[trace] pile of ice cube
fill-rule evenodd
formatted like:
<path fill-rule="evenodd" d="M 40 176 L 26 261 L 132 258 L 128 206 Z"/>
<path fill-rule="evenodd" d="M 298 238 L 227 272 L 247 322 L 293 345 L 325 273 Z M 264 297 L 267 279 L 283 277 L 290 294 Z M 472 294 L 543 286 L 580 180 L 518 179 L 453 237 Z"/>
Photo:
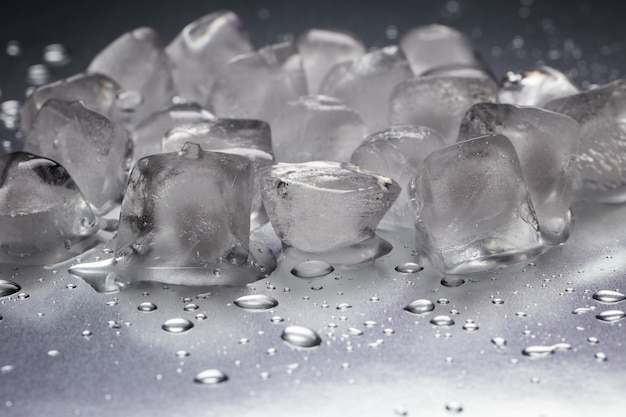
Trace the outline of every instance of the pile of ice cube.
<path fill-rule="evenodd" d="M 479 272 L 527 260 L 567 240 L 571 223 L 570 194 L 606 202 L 626 202 L 626 83 L 621 80 L 582 92 L 560 71 L 543 65 L 522 74 L 509 73 L 499 86 L 467 37 L 452 28 L 436 24 L 414 28 L 403 35 L 398 44 L 368 51 L 358 37 L 342 31 L 310 29 L 293 41 L 253 49 L 239 17 L 227 11 L 207 15 L 189 24 L 165 47 L 154 29 L 143 27 L 121 35 L 95 57 L 84 73 L 36 88 L 21 107 L 19 128 L 24 138 L 23 151 L 1 156 L 0 221 L 0 262 L 55 262 L 72 256 L 71 245 L 98 232 L 101 217 L 121 209 L 116 245 L 116 260 L 133 271 L 259 266 L 251 249 L 250 232 L 271 226 L 283 243 L 304 252 L 322 254 L 362 244 L 375 236 L 376 227 L 415 229 L 418 250 L 443 273 Z M 131 274 L 150 280 L 149 273 Z"/>

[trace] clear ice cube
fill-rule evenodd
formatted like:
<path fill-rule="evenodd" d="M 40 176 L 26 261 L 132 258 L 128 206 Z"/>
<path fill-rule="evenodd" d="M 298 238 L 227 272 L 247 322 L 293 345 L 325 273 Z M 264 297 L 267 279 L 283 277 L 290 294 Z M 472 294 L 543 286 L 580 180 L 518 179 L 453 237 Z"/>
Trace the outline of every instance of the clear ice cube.
<path fill-rule="evenodd" d="M 119 121 L 119 111 L 115 104 L 117 95 L 122 89 L 115 81 L 104 75 L 98 74 L 85 74 L 81 73 L 37 88 L 25 101 L 21 110 L 20 129 L 24 135 L 28 134 L 39 110 L 48 99 L 56 99 L 68 101 L 82 101 L 87 108 L 107 116 L 114 120 Z"/>
<path fill-rule="evenodd" d="M 305 252 L 326 252 L 359 243 L 373 237 L 376 228 L 379 222 L 400 193 L 400 186 L 392 179 L 359 170 L 355 165 L 324 161 L 315 161 L 303 163 L 279 163 L 265 171 L 261 181 L 264 204 L 271 222 L 279 238 L 286 244 Z"/>
<path fill-rule="evenodd" d="M 351 158 L 351 162 L 365 170 L 392 178 L 402 187 L 402 191 L 394 204 L 382 220 L 380 224 L 409 228 L 413 228 L 413 211 L 410 204 L 408 193 L 408 182 L 418 173 L 424 159 L 433 151 L 445 146 L 443 138 L 435 131 L 429 128 L 420 126 L 398 125 L 386 130 L 369 136 L 354 152 Z"/>
<path fill-rule="evenodd" d="M 54 99 L 49 99 L 41 108 L 25 141 L 24 150 L 57 161 L 65 167 L 72 177 L 97 214 L 101 214 L 111 210 L 121 197 L 126 183 L 126 168 L 133 148 L 127 133 L 122 127 L 101 114 L 88 109 L 79 101 L 72 102 Z"/>
<path fill-rule="evenodd" d="M 241 20 L 236 14 L 230 11 L 218 11 L 204 16 L 188 24 L 180 33 L 166 48 L 166 52 L 171 59 L 173 77 L 178 93 L 186 99 L 199 103 L 206 103 L 209 97 L 213 83 L 225 65 L 233 58 L 238 55 L 248 53 L 253 50 Z"/>
<path fill-rule="evenodd" d="M 367 128 L 359 115 L 353 110 L 334 98 L 326 96 L 305 96 L 296 101 L 290 102 L 272 123 L 274 152 L 278 161 L 285 162 L 302 162 L 314 160 L 331 160 L 343 162 L 348 162 L 352 153 L 361 143 L 367 134 Z"/>
<path fill-rule="evenodd" d="M 147 27 L 141 27 L 123 34 L 101 51 L 91 62 L 87 70 L 88 73 L 99 73 L 107 75 L 118 82 L 129 93 L 118 95 L 117 105 L 126 111 L 128 115 L 128 125 L 133 126 L 153 112 L 160 110 L 170 104 L 175 93 L 168 58 L 163 48 L 162 42 L 154 29 Z"/>
<path fill-rule="evenodd" d="M 537 219 L 529 192 L 523 178 L 517 154 L 510 140 L 500 134 L 467 140 L 435 151 L 424 160 L 420 173 L 411 180 L 409 191 L 415 205 L 415 221 L 417 244 L 435 266 L 443 272 L 451 274 L 473 273 L 502 267 L 534 257 L 542 251 L 542 244 Z"/>
<path fill-rule="evenodd" d="M 303 64 L 307 79 L 310 94 L 314 94 L 318 92 L 323 79 L 332 67 L 342 62 L 355 60 L 361 57 L 365 52 L 365 48 L 362 42 L 354 35 L 347 32 L 317 28 L 308 30 L 299 36 L 297 43 L 297 47 L 302 57 Z"/>
<path fill-rule="evenodd" d="M 483 78 L 437 77 L 417 77 L 404 81 L 395 88 L 391 97 L 391 111 L 390 116 L 391 124 L 405 124 L 430 127 L 440 133 L 448 144 L 454 143 L 457 138 L 460 124 L 467 110 L 474 104 L 482 102 L 496 102 L 497 86 L 493 81 Z"/>
<path fill-rule="evenodd" d="M 518 156 L 524 178 L 529 190 L 537 216 L 542 237 L 547 244 L 559 244 L 565 242 L 569 236 L 571 191 L 575 168 L 575 161 L 580 133 L 580 129 L 577 122 L 568 116 L 537 108 L 516 106 L 507 104 L 479 103 L 470 109 L 462 122 L 458 140 L 461 141 L 486 135 L 499 134 L 506 136 L 513 144 Z"/>
<path fill-rule="evenodd" d="M 98 221 L 85 199 L 64 167 L 54 161 L 23 152 L 0 156 L 0 230 L 0 262 L 39 264 L 59 262 L 77 254 L 70 250 L 72 245 L 98 232 Z"/>
<path fill-rule="evenodd" d="M 389 98 L 395 86 L 413 76 L 408 61 L 398 46 L 388 46 L 363 55 L 359 59 L 338 64 L 332 68 L 324 79 L 320 87 L 320 94 L 336 97 L 359 114 L 368 126 L 368 133 L 373 133 L 384 129 L 389 126 L 387 113 Z"/>
<path fill-rule="evenodd" d="M 450 27 L 438 24 L 414 27 L 401 37 L 399 44 L 409 61 L 415 75 L 420 75 L 434 68 L 451 65 L 464 65 L 477 68 L 485 68 L 475 48 L 469 38 L 460 32 Z"/>
<path fill-rule="evenodd" d="M 626 141 L 626 81 L 618 80 L 609 84 L 574 95 L 552 101 L 545 106 L 546 109 L 558 112 L 574 118 L 581 125 L 581 132 L 577 163 L 578 175 L 574 186 L 577 193 L 582 197 L 610 203 L 619 203 L 626 202 L 626 149 L 623 145 Z"/>
<path fill-rule="evenodd" d="M 293 44 L 286 42 L 281 44 L 270 45 L 248 54 L 238 56 L 230 61 L 215 81 L 210 96 L 209 105 L 219 117 L 228 118 L 243 118 L 263 120 L 270 123 L 288 102 L 306 94 L 307 90 L 306 80 L 300 56 Z"/>
<path fill-rule="evenodd" d="M 542 64 L 535 69 L 521 73 L 508 72 L 501 83 L 498 93 L 498 101 L 502 103 L 513 104 L 523 106 L 543 107 L 549 102 L 556 99 L 579 93 L 579 90 L 565 74 L 551 67 Z"/>
<path fill-rule="evenodd" d="M 175 104 L 167 108 L 152 114 L 144 120 L 133 130 L 131 135 L 134 147 L 133 152 L 133 163 L 146 156 L 160 153 L 161 149 L 161 143 L 167 132 L 174 127 L 186 124 L 210 120 L 214 119 L 215 116 L 195 103 L 182 103 Z M 179 150 L 182 145 L 175 150 Z"/>

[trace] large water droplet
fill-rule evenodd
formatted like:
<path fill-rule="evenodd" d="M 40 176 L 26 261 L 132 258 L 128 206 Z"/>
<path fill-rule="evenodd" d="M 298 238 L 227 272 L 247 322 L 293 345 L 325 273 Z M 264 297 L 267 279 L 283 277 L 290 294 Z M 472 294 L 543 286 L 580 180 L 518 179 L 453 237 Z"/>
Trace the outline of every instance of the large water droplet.
<path fill-rule="evenodd" d="M 529 346 L 523 349 L 522 352 L 523 355 L 533 358 L 544 358 L 553 354 L 557 351 L 569 350 L 573 347 L 567 343 L 558 343 L 550 346 L 542 346 L 538 345 L 534 346 Z"/>
<path fill-rule="evenodd" d="M 154 303 L 150 302 L 143 302 L 138 306 L 138 310 L 144 312 L 151 312 L 156 310 L 158 308 L 157 307 Z"/>
<path fill-rule="evenodd" d="M 448 316 L 444 315 L 434 316 L 430 321 L 430 323 L 437 326 L 451 326 L 455 323 L 453 319 Z"/>
<path fill-rule="evenodd" d="M 21 289 L 20 285 L 14 282 L 6 280 L 0 280 L 0 297 L 4 297 L 9 296 L 16 293 L 21 290 Z"/>
<path fill-rule="evenodd" d="M 397 265 L 395 268 L 396 271 L 402 273 L 407 274 L 416 273 L 422 271 L 424 268 L 420 265 L 416 263 L 412 262 L 407 262 Z"/>
<path fill-rule="evenodd" d="M 302 348 L 310 348 L 318 346 L 321 344 L 321 338 L 316 332 L 306 327 L 295 325 L 286 327 L 281 335 L 282 340 L 295 347 Z"/>
<path fill-rule="evenodd" d="M 237 298 L 234 302 L 235 305 L 241 308 L 251 310 L 268 310 L 273 308 L 278 305 L 278 301 L 275 299 L 266 295 L 260 294 L 254 294 Z"/>
<path fill-rule="evenodd" d="M 217 369 L 207 369 L 200 372 L 195 376 L 194 381 L 196 383 L 204 385 L 216 385 L 224 383 L 228 380 L 228 376 L 221 371 Z"/>
<path fill-rule="evenodd" d="M 626 295 L 622 293 L 617 291 L 607 290 L 600 290 L 593 294 L 593 299 L 599 302 L 607 304 L 614 304 L 626 300 Z"/>
<path fill-rule="evenodd" d="M 595 317 L 601 321 L 611 323 L 619 321 L 625 318 L 626 317 L 626 313 L 624 311 L 618 310 L 609 310 L 601 312 L 595 316 Z"/>
<path fill-rule="evenodd" d="M 435 307 L 434 303 L 427 299 L 417 299 L 404 307 L 404 310 L 412 314 L 424 314 L 433 311 Z"/>
<path fill-rule="evenodd" d="M 316 260 L 302 262 L 294 267 L 291 271 L 292 275 L 302 278 L 315 278 L 327 275 L 334 271 L 334 267 L 327 263 L 322 261 Z"/>
<path fill-rule="evenodd" d="M 173 333 L 182 333 L 187 331 L 194 327 L 194 324 L 188 320 L 183 318 L 174 318 L 168 320 L 162 325 L 162 329 L 168 332 Z"/>

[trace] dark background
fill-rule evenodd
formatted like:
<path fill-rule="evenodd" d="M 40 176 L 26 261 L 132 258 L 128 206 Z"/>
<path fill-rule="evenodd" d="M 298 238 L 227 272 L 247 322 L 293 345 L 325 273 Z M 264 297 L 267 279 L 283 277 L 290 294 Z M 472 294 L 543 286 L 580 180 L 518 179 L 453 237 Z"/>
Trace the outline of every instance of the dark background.
<path fill-rule="evenodd" d="M 73 61 L 64 67 L 53 69 L 53 78 L 60 78 L 82 71 L 96 53 L 123 32 L 144 25 L 152 26 L 159 31 L 165 43 L 169 42 L 187 23 L 207 13 L 220 9 L 230 9 L 241 16 L 256 47 L 294 37 L 309 27 L 331 27 L 347 29 L 362 38 L 368 47 L 378 47 L 396 42 L 392 32 L 402 33 L 413 26 L 437 22 L 452 26 L 466 33 L 472 38 L 497 77 L 502 77 L 507 70 L 528 69 L 541 61 L 564 71 L 585 88 L 590 83 L 603 83 L 623 76 L 626 62 L 626 1 L 536 0 L 519 0 L 337 1 L 323 0 L 301 1 L 271 0 L 255 1 L 190 0 L 62 1 L 30 1 L 6 0 L 0 8 L 0 88 L 3 93 L 2 99 L 23 99 L 26 67 L 41 62 L 41 49 L 49 43 L 64 43 L 73 50 Z M 6 42 L 13 39 L 20 41 L 25 51 L 21 57 L 8 57 L 4 51 Z"/>

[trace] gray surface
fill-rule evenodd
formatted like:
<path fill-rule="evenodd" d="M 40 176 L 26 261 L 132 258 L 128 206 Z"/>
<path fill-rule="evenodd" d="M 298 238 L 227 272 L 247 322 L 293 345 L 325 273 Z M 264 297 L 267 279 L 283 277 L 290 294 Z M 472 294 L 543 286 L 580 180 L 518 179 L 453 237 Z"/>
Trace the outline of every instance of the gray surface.
<path fill-rule="evenodd" d="M 394 244 L 393 252 L 366 268 L 343 270 L 313 281 L 299 279 L 288 273 L 296 261 L 285 258 L 272 276 L 247 288 L 217 288 L 209 299 L 194 299 L 204 288 L 132 288 L 113 295 L 100 294 L 60 266 L 53 270 L 1 267 L 0 278 L 16 280 L 30 296 L 24 300 L 13 297 L 0 299 L 0 367 L 14 366 L 10 372 L 0 372 L 0 416 L 72 415 L 105 416 L 341 415 L 345 416 L 448 415 L 446 403 L 458 400 L 467 416 L 580 416 L 594 414 L 617 415 L 623 414 L 626 364 L 623 323 L 605 324 L 594 318 L 599 311 L 626 308 L 625 303 L 612 306 L 599 304 L 590 297 L 598 289 L 621 289 L 626 264 L 624 234 L 626 207 L 577 204 L 574 208 L 574 222 L 571 240 L 541 257 L 535 265 L 506 270 L 469 281 L 457 288 L 445 288 L 429 268 L 412 276 L 394 272 L 395 264 L 412 260 L 412 232 L 380 233 Z M 463 17 L 441 17 L 441 4 L 425 6 L 423 13 L 404 2 L 383 2 L 356 10 L 357 5 L 342 3 L 334 9 L 325 1 L 316 6 L 273 2 L 246 7 L 242 1 L 232 7 L 244 16 L 258 45 L 275 40 L 279 35 L 313 26 L 345 26 L 363 36 L 370 45 L 388 43 L 384 36 L 385 27 L 395 23 L 400 31 L 410 26 L 440 20 L 468 31 L 480 26 L 483 35 L 476 40 L 499 76 L 507 68 L 520 68 L 534 64 L 533 48 L 544 58 L 551 47 L 562 51 L 568 38 L 581 48 L 584 65 L 568 55 L 549 63 L 565 70 L 581 65 L 590 71 L 576 80 L 606 81 L 623 71 L 625 31 L 616 2 L 595 2 L 570 6 L 570 2 L 535 2 L 529 19 L 519 19 L 517 2 L 493 9 L 495 2 L 474 2 L 462 7 Z M 55 74 L 80 71 L 95 52 L 122 31 L 145 22 L 158 27 L 169 39 L 183 23 L 225 4 L 192 2 L 184 10 L 173 2 L 158 2 L 144 14 L 140 2 L 80 6 L 77 18 L 70 18 L 72 1 L 47 11 L 43 5 L 35 16 L 15 1 L 1 19 L 2 41 L 16 37 L 27 46 L 27 54 L 14 62 L 1 54 L 3 99 L 19 97 L 24 67 L 37 61 L 37 49 L 50 42 L 66 42 L 77 52 L 74 62 Z M 321 347 L 309 350 L 294 350 L 280 339 L 281 330 L 293 323 L 317 330 L 323 339 Z M 238 296 L 253 293 L 269 294 L 280 302 L 273 312 L 248 312 L 231 304 Z M 401 309 L 416 298 L 445 298 L 451 301 L 427 316 L 413 316 Z M 520 350 L 529 345 L 554 344 L 565 340 L 573 349 L 535 360 L 524 357 Z M 197 371 L 217 367 L 230 377 L 219 387 L 200 386 L 192 381 Z M 171 317 L 188 317 L 196 326 L 185 334 L 169 334 L 160 325 Z M 451 328 L 434 328 L 429 319 L 454 309 L 459 311 Z M 516 34 L 524 35 L 526 55 L 520 58 L 510 42 Z M 196 312 L 184 312 L 182 297 L 191 297 L 201 307 Z M 159 310 L 144 314 L 136 308 L 143 301 L 153 301 Z M 474 319 L 481 328 L 470 334 L 461 328 L 466 319 Z M 497 350 L 490 340 L 499 335 L 508 341 L 505 350 Z M 271 18 L 264 22 L 255 17 L 260 7 L 269 7 Z M 551 19 L 557 31 L 550 36 L 541 31 L 546 19 Z M 595 306 L 595 312 L 573 315 L 573 308 Z M 348 335 L 350 326 L 364 330 L 363 336 Z M 174 353 L 183 348 L 192 354 L 181 360 Z M 609 360 L 599 363 L 593 356 L 603 351 Z M 335 305 L 347 302 L 353 307 L 340 312 Z M 110 319 L 121 323 L 120 330 L 107 327 Z M 269 319 L 278 314 L 286 320 L 275 325 Z M 502 47 L 502 56 L 491 55 L 493 46 Z M 209 318 L 199 322 L 194 315 L 204 311 Z M 503 305 L 493 305 L 491 296 L 506 300 Z M 596 346 L 586 342 L 591 335 L 600 339 Z M 376 320 L 378 326 L 366 328 L 365 320 Z M 86 328 L 94 333 L 89 339 L 80 334 Z M 47 352 L 56 348 L 60 354 L 52 358 Z M 392 328 L 396 333 L 384 335 L 384 328 Z M 117 298 L 117 306 L 105 304 Z"/>

